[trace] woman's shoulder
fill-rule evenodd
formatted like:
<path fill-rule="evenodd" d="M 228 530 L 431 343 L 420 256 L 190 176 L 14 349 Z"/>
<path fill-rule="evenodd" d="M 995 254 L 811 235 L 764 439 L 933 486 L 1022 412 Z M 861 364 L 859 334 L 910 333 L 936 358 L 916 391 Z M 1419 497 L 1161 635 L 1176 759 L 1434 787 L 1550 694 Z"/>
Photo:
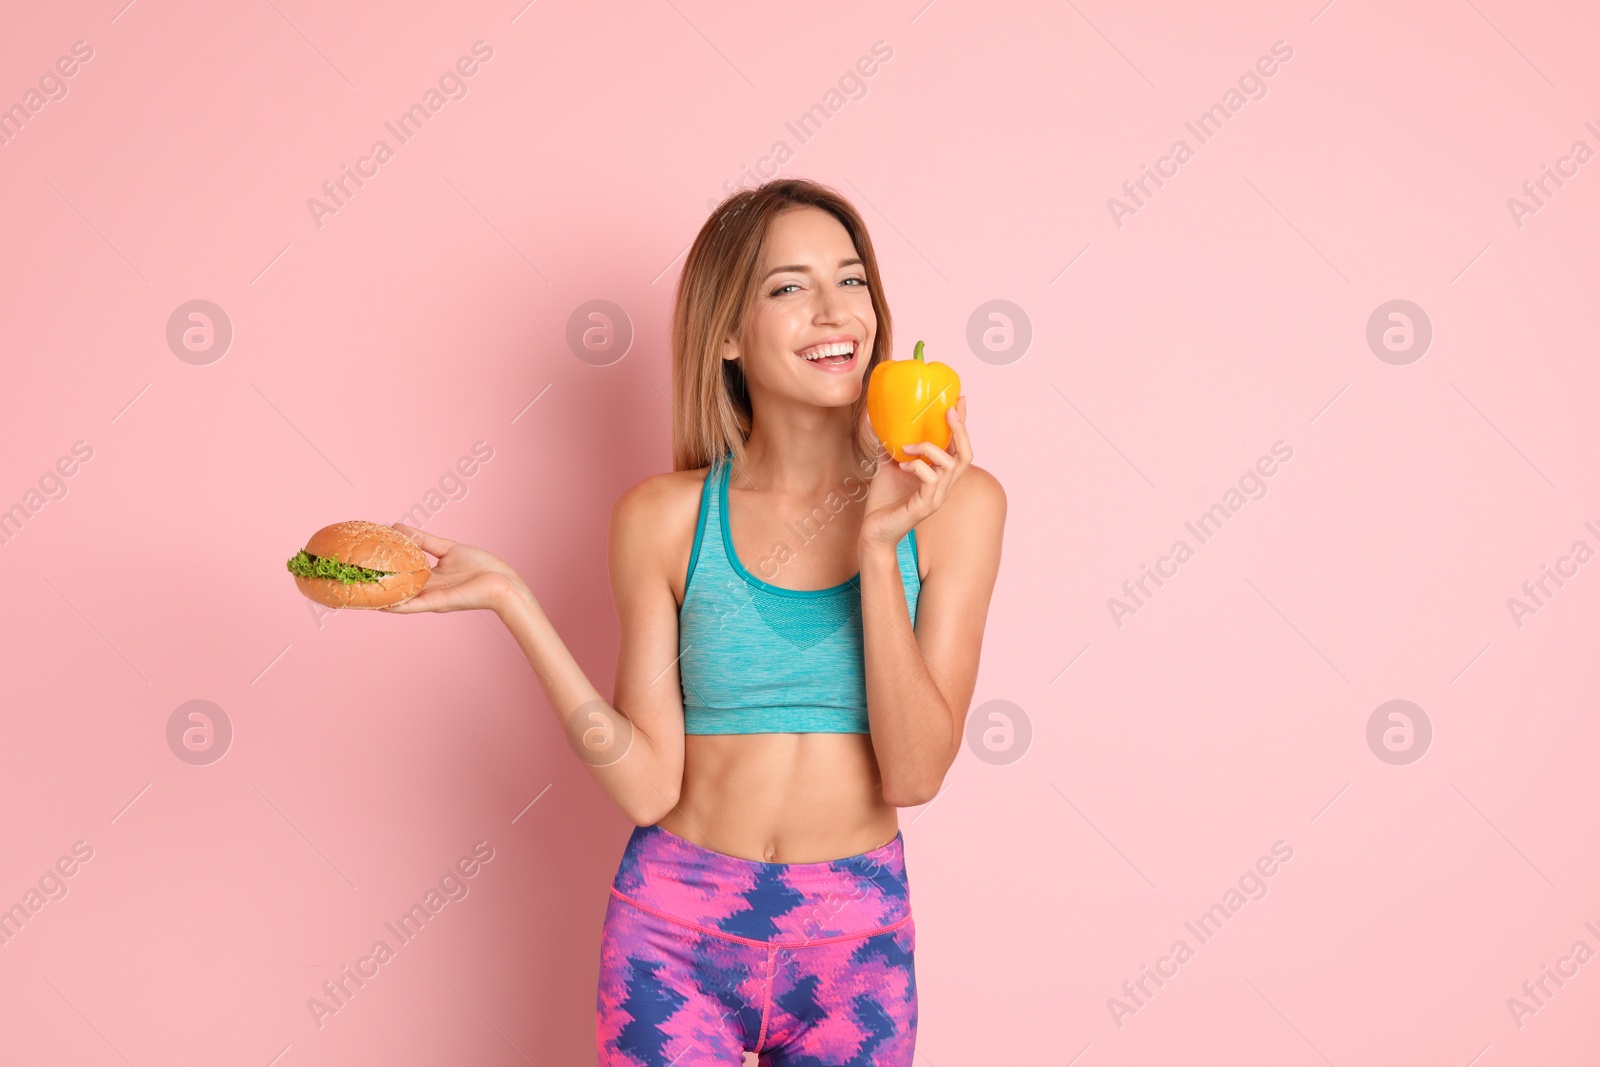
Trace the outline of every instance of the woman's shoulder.
<path fill-rule="evenodd" d="M 992 508 L 998 506 L 1003 508 L 1005 501 L 1004 490 L 998 478 L 991 472 L 972 463 L 950 494 L 953 499 L 965 489 L 967 499 L 975 501 L 974 506 Z"/>
<path fill-rule="evenodd" d="M 1003 521 L 1008 501 L 1003 486 L 994 474 L 976 465 L 970 465 L 952 488 L 944 504 L 919 525 L 919 529 L 924 526 L 941 524 L 962 525 L 972 522 L 987 522 Z"/>
<path fill-rule="evenodd" d="M 665 472 L 649 476 L 631 486 L 618 497 L 613 509 L 614 517 L 648 526 L 672 525 L 675 519 L 681 519 L 686 512 L 692 524 L 697 517 L 702 487 L 709 470 L 708 465 L 699 468 Z"/>
<path fill-rule="evenodd" d="M 683 573 L 691 551 L 701 503 L 701 493 L 709 466 L 651 475 L 632 485 L 619 496 L 612 509 L 611 534 L 614 547 L 622 558 L 667 577 L 677 599 L 681 602 Z"/>
<path fill-rule="evenodd" d="M 948 545 L 954 552 L 969 553 L 989 546 L 996 553 L 1007 510 L 1007 499 L 1003 486 L 993 473 L 971 464 L 952 489 L 944 503 L 916 527 L 916 535 L 923 572 L 928 571 L 930 562 L 943 557 Z"/>

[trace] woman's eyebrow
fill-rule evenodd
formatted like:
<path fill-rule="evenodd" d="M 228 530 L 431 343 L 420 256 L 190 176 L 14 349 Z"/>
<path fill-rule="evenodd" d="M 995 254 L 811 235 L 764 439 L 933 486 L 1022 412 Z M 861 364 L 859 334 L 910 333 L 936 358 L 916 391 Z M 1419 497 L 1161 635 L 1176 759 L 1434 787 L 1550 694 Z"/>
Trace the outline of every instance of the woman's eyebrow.
<path fill-rule="evenodd" d="M 792 264 L 775 267 L 768 271 L 763 277 L 763 281 L 777 273 L 793 271 L 794 272 L 807 273 L 811 270 L 809 266 L 801 264 Z M 860 258 L 848 258 L 840 261 L 836 270 L 853 265 L 864 265 Z"/>

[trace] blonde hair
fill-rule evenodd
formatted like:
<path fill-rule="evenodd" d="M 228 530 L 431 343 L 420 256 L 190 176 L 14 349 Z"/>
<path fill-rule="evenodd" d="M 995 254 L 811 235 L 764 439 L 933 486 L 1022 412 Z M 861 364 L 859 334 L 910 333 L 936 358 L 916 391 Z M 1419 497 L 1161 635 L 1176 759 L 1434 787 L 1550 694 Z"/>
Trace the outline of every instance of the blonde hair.
<path fill-rule="evenodd" d="M 742 469 L 752 421 L 751 401 L 740 361 L 723 359 L 724 339 L 740 334 L 745 312 L 754 302 L 769 225 L 780 212 L 799 206 L 814 206 L 832 214 L 850 235 L 865 273 L 876 321 L 874 345 L 865 369 L 867 375 L 891 353 L 892 325 L 873 246 L 862 218 L 844 197 L 829 187 L 803 178 L 777 179 L 737 193 L 722 202 L 704 223 L 689 251 L 676 289 L 671 334 L 673 368 L 673 470 L 698 469 L 724 453 L 732 455 L 735 469 Z M 876 454 L 879 445 L 865 418 L 866 388 L 851 410 L 856 449 L 862 458 Z"/>

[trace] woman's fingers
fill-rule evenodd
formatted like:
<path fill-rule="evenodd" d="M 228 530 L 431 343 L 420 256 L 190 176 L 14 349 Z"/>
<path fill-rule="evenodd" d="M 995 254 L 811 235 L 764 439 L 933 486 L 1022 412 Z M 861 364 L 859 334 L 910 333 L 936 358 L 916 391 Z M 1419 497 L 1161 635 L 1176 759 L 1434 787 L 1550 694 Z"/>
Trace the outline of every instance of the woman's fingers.
<path fill-rule="evenodd" d="M 942 503 L 955 483 L 970 465 L 972 452 L 965 421 L 965 397 L 961 396 L 945 415 L 952 429 L 951 447 L 955 454 L 939 447 L 928 441 L 914 442 L 905 446 L 905 450 L 916 454 L 917 459 L 901 466 L 917 475 L 924 485 L 931 487 L 935 507 Z"/>
<path fill-rule="evenodd" d="M 940 478 L 959 473 L 961 469 L 960 462 L 948 452 L 927 441 L 921 441 L 904 446 L 908 452 L 913 452 Z"/>
<path fill-rule="evenodd" d="M 424 591 L 407 600 L 395 605 L 389 605 L 379 609 L 385 612 L 399 614 L 408 614 L 429 611 L 431 602 L 435 598 L 426 598 L 428 594 Z"/>
<path fill-rule="evenodd" d="M 957 461 L 950 453 L 927 441 L 906 444 L 905 449 L 909 451 L 916 451 L 919 457 L 926 461 L 929 465 L 942 469 L 953 467 Z"/>
<path fill-rule="evenodd" d="M 462 606 L 477 607 L 455 590 L 461 583 L 442 576 L 435 570 L 424 589 L 406 601 L 379 609 L 390 613 L 401 614 L 460 610 Z"/>
<path fill-rule="evenodd" d="M 961 396 L 947 418 L 953 429 L 953 434 L 962 463 L 970 464 L 973 454 L 966 424 L 966 396 Z"/>
<path fill-rule="evenodd" d="M 437 557 L 443 556 L 459 542 L 437 536 L 419 528 L 396 523 L 393 527 L 409 537 L 426 552 Z"/>
<path fill-rule="evenodd" d="M 936 484 L 939 476 L 925 459 L 918 458 L 900 463 L 901 468 L 909 471 L 925 484 Z M 914 445 L 908 445 L 906 449 L 917 447 Z"/>

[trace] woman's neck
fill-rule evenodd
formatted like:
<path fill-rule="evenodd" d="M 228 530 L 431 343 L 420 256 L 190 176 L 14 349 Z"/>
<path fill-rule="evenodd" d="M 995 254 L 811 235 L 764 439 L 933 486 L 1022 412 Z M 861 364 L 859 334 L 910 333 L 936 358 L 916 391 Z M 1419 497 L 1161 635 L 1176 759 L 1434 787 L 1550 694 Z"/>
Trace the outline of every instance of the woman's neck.
<path fill-rule="evenodd" d="M 808 497 L 838 484 L 852 476 L 859 480 L 870 479 L 870 459 L 858 455 L 851 436 L 848 410 L 813 410 L 797 418 L 765 419 L 756 423 L 745 446 L 745 462 L 742 474 L 761 489 Z"/>

